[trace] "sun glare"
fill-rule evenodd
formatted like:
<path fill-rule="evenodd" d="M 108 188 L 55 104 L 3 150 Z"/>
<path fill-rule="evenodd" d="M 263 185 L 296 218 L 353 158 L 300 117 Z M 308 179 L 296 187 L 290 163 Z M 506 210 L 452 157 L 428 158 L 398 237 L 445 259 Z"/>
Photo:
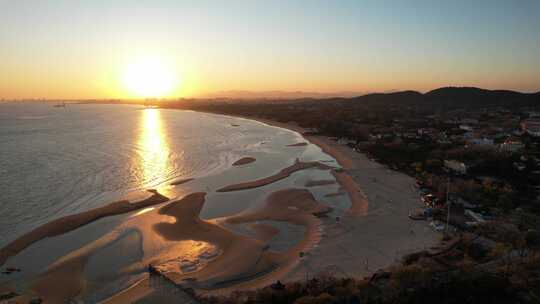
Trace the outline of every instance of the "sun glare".
<path fill-rule="evenodd" d="M 129 92 L 131 94 L 137 97 L 152 98 L 164 97 L 171 93 L 176 83 L 176 78 L 170 67 L 169 67 L 160 60 L 151 58 L 148 58 L 136 61 L 127 66 L 124 72 L 123 80 L 124 85 Z"/>

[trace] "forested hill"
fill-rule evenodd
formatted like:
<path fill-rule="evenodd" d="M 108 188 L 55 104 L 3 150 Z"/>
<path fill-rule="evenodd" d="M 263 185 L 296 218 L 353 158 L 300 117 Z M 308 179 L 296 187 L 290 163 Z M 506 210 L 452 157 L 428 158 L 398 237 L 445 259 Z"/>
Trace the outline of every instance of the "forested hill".
<path fill-rule="evenodd" d="M 514 91 L 500 90 L 489 90 L 471 87 L 445 87 L 430 91 L 424 94 L 414 91 L 404 91 L 389 93 L 382 93 L 370 94 L 353 98 L 351 100 L 358 102 L 371 104 L 376 103 L 401 104 L 421 104 L 437 106 L 464 106 L 468 107 L 498 105 L 502 106 L 517 105 L 531 105 L 540 104 L 540 92 L 534 93 L 522 93 Z"/>

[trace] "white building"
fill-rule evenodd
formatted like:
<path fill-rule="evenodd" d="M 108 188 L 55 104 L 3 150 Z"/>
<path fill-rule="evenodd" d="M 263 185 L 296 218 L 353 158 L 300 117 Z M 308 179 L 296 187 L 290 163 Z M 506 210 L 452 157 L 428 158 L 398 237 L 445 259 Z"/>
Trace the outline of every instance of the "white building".
<path fill-rule="evenodd" d="M 444 165 L 447 169 L 451 170 L 460 174 L 465 174 L 467 173 L 467 169 L 466 165 L 462 162 L 461 162 L 454 160 L 444 160 Z"/>
<path fill-rule="evenodd" d="M 463 125 L 459 125 L 459 128 L 462 130 L 466 131 L 471 132 L 473 131 L 473 127 L 468 125 L 462 124 Z"/>
<path fill-rule="evenodd" d="M 538 119 L 525 119 L 521 124 L 523 131 L 532 136 L 536 137 L 540 137 L 540 120 Z"/>

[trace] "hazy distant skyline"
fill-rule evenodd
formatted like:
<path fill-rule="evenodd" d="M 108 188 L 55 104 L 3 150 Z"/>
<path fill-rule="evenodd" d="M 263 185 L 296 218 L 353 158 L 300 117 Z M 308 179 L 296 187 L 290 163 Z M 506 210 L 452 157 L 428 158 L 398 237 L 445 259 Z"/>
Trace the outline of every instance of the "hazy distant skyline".
<path fill-rule="evenodd" d="M 156 58 L 175 74 L 174 85 L 166 97 L 195 97 L 226 91 L 298 91 L 323 93 L 340 92 L 369 92 L 407 89 L 425 91 L 444 86 L 474 86 L 492 89 L 509 89 L 527 92 L 540 91 L 540 1 L 531 0 L 515 1 L 276 1 L 0 1 L 0 98 L 125 98 L 134 96 L 122 83 L 122 73 L 138 58 Z"/>

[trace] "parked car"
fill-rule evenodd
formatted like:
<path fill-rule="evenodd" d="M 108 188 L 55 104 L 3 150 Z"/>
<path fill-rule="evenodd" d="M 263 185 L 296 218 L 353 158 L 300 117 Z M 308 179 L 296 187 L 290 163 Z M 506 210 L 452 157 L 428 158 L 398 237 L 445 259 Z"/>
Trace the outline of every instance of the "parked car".
<path fill-rule="evenodd" d="M 443 231 L 445 229 L 445 225 L 439 221 L 433 221 L 430 223 L 430 227 L 431 226 L 437 231 Z"/>

